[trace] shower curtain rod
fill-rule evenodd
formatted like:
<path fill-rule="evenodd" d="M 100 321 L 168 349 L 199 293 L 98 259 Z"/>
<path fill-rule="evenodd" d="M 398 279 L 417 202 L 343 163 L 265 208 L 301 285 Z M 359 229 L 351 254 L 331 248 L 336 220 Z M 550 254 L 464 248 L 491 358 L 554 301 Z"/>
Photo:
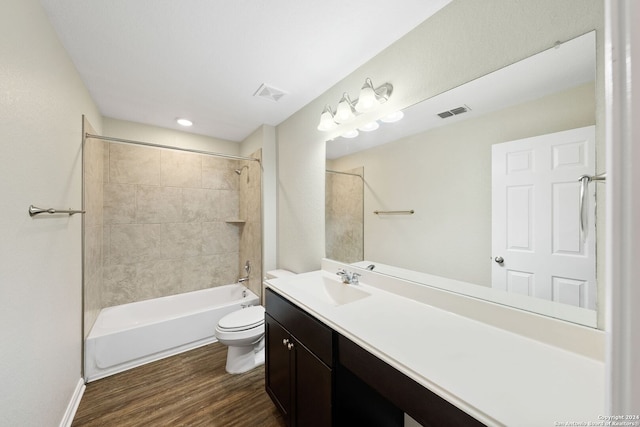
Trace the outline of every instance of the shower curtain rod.
<path fill-rule="evenodd" d="M 158 144 L 112 137 L 103 136 L 85 133 L 85 138 L 91 138 L 114 142 L 126 143 L 131 144 L 140 145 L 158 148 L 170 149 L 200 154 L 208 155 L 225 158 L 239 160 L 256 161 L 260 163 L 260 159 L 251 157 L 238 156 L 192 149 L 169 146 Z"/>
<path fill-rule="evenodd" d="M 325 172 L 348 175 L 360 177 L 362 179 L 364 179 L 362 175 L 354 173 L 345 172 L 333 170 L 327 169 L 326 168 Z"/>

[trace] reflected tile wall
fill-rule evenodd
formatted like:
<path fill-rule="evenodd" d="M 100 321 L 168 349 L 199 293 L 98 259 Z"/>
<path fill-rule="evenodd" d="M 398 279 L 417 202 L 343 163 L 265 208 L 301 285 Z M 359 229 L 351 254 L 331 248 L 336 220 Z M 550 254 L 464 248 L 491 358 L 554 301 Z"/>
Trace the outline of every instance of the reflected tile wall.
<path fill-rule="evenodd" d="M 254 162 L 259 171 L 248 174 L 249 182 L 245 183 L 247 170 L 239 177 L 234 171 L 242 166 L 244 162 L 170 150 L 111 143 L 105 144 L 104 163 L 104 230 L 103 247 L 104 265 L 101 306 L 105 307 L 233 283 L 245 271 L 240 268 L 248 258 L 257 269 L 256 290 L 260 289 L 261 267 L 261 232 L 255 229 L 260 222 L 260 175 L 259 164 Z M 242 218 L 241 211 L 257 215 L 257 219 L 248 219 L 244 225 L 227 221 Z"/>
<path fill-rule="evenodd" d="M 364 260 L 364 223 L 363 219 L 364 191 L 364 181 L 360 177 L 326 172 L 326 201 L 325 212 L 326 220 L 325 230 L 326 254 L 328 258 L 348 263 Z M 347 172 L 364 176 L 364 168 L 356 168 Z"/>

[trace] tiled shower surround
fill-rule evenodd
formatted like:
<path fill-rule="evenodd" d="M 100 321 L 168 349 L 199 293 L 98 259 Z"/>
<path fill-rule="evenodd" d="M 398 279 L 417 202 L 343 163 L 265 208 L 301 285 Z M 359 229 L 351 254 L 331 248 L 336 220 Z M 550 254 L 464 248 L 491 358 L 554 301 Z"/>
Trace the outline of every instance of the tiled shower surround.
<path fill-rule="evenodd" d="M 364 260 L 364 222 L 363 215 L 364 193 L 364 182 L 362 176 L 364 176 L 364 168 L 356 168 L 347 172 L 358 176 L 332 173 L 328 171 L 326 175 L 325 187 L 326 191 L 325 218 L 326 257 L 332 259 L 348 263 Z"/>
<path fill-rule="evenodd" d="M 234 283 L 243 275 L 245 261 L 250 260 L 252 267 L 250 288 L 259 294 L 261 282 L 261 204 L 260 163 L 253 161 L 234 160 L 173 150 L 114 143 L 103 143 L 103 210 L 102 281 L 99 293 L 85 288 L 85 295 L 96 295 L 100 308 Z M 233 171 L 247 165 L 240 176 Z M 259 150 L 250 157 L 261 155 Z M 85 306 L 96 305 L 86 301 Z"/>

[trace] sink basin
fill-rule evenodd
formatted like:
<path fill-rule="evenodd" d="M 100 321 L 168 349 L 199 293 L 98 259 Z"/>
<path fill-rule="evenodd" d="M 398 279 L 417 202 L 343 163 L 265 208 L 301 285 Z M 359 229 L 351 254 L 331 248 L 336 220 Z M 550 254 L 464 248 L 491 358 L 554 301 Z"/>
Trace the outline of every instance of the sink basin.
<path fill-rule="evenodd" d="M 356 287 L 359 285 L 349 285 L 324 277 L 323 280 L 322 286 L 319 292 L 315 292 L 315 295 L 327 303 L 335 306 L 347 304 L 369 296 L 371 294 Z"/>

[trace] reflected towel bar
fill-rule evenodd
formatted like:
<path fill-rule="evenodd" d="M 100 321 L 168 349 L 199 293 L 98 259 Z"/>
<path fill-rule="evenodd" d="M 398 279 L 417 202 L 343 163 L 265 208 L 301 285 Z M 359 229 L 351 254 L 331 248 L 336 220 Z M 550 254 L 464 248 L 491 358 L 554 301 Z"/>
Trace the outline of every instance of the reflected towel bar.
<path fill-rule="evenodd" d="M 83 210 L 63 210 L 50 208 L 46 209 L 35 207 L 34 205 L 30 205 L 28 211 L 30 216 L 33 217 L 37 215 L 45 213 L 52 214 L 67 214 L 70 216 L 79 213 L 83 214 L 86 212 Z"/>
<path fill-rule="evenodd" d="M 586 207 L 587 207 L 588 185 L 590 181 L 602 182 L 606 181 L 606 173 L 604 173 L 595 176 L 583 175 L 579 178 L 580 185 L 579 213 L 579 220 L 581 236 L 583 242 L 585 241 L 588 233 L 588 229 L 587 224 L 588 218 L 587 214 L 588 214 Z"/>
<path fill-rule="evenodd" d="M 412 209 L 413 210 L 408 210 L 388 211 L 383 211 L 377 210 L 373 212 L 374 214 L 379 215 L 411 215 L 415 213 L 416 212 Z"/>

